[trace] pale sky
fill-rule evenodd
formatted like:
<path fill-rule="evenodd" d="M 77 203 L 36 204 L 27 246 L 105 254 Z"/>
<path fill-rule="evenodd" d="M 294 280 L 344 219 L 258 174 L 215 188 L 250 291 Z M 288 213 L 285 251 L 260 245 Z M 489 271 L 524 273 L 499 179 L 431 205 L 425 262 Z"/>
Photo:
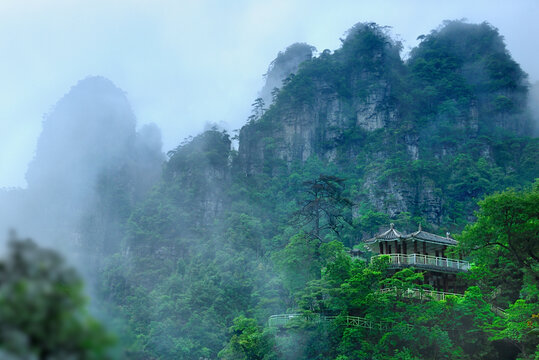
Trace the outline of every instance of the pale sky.
<path fill-rule="evenodd" d="M 104 75 L 126 92 L 140 125 L 153 121 L 162 129 L 165 152 L 178 145 L 184 138 L 201 132 L 207 123 L 219 123 L 230 130 L 241 128 L 249 114 L 251 105 L 263 83 L 262 75 L 278 53 L 294 42 L 306 42 L 321 50 L 338 48 L 344 32 L 358 22 L 372 22 L 393 27 L 393 33 L 404 41 L 405 49 L 415 46 L 417 36 L 436 28 L 446 19 L 465 19 L 475 23 L 487 21 L 498 28 L 514 58 L 530 76 L 531 83 L 539 80 L 539 49 L 537 38 L 539 34 L 539 0 L 495 1 L 455 0 L 451 1 L 415 0 L 389 1 L 265 0 L 0 0 L 0 187 L 25 186 L 24 174 L 28 163 L 33 156 L 43 117 L 64 94 L 81 79 L 91 75 Z"/>

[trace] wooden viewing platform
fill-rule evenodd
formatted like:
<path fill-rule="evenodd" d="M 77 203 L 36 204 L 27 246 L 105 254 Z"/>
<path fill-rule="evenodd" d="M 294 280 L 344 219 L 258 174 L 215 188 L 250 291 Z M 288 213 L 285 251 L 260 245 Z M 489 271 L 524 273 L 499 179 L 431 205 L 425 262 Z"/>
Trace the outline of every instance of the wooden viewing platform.
<path fill-rule="evenodd" d="M 451 238 L 449 232 L 442 236 L 424 231 L 419 224 L 417 231 L 410 233 L 402 233 L 395 229 L 394 224 L 390 224 L 389 229 L 376 235 L 372 238 L 363 240 L 365 246 L 374 256 L 370 259 L 384 259 L 388 264 L 390 270 L 394 271 L 412 267 L 424 273 L 423 282 L 438 290 L 445 291 L 455 291 L 459 288 L 458 273 L 469 271 L 471 264 L 467 261 L 449 258 L 446 252 L 458 244 L 457 240 Z"/>
<path fill-rule="evenodd" d="M 437 270 L 447 272 L 464 272 L 470 270 L 470 265 L 468 261 L 447 258 L 427 255 L 417 254 L 386 254 L 373 256 L 371 259 L 386 257 L 389 263 L 389 267 L 394 269 L 398 268 L 413 267 L 420 269 Z"/>

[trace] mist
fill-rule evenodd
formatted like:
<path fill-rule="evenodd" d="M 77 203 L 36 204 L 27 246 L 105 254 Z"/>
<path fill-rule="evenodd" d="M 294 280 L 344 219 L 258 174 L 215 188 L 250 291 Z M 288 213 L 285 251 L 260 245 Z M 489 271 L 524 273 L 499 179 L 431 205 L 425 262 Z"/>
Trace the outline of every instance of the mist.
<path fill-rule="evenodd" d="M 357 13 L 367 19 L 393 25 L 389 33 L 404 44 L 403 57 L 407 56 L 418 35 L 427 33 L 444 19 L 456 14 L 460 17 L 490 21 L 500 29 L 512 54 L 529 76 L 531 85 L 528 103 L 535 122 L 534 135 L 539 133 L 539 96 L 538 83 L 539 73 L 529 46 L 523 47 L 534 21 L 507 22 L 513 13 L 525 20 L 538 5 L 534 2 L 524 2 L 501 11 L 486 2 L 478 2 L 474 8 L 466 8 L 459 2 L 436 9 L 425 2 L 377 7 L 347 3 L 330 10 L 318 2 L 308 6 L 302 2 L 277 2 L 271 6 L 245 2 L 226 9 L 209 0 L 195 4 L 163 2 L 163 7 L 151 7 L 143 2 L 134 3 L 133 11 L 126 13 L 126 3 L 120 2 L 111 8 L 98 1 L 88 13 L 61 1 L 55 1 L 48 11 L 58 11 L 49 17 L 20 8 L 16 3 L 3 3 L 3 14 L 22 20 L 27 26 L 16 41 L 3 41 L 3 47 L 13 57 L 6 57 L 0 71 L 8 72 L 3 101 L 11 106 L 0 106 L 0 140 L 2 144 L 0 178 L 0 232 L 14 227 L 24 236 L 34 237 L 41 243 L 60 249 L 74 262 L 81 262 L 79 256 L 91 242 L 95 253 L 84 261 L 96 262 L 101 255 L 119 250 L 121 223 L 127 219 L 130 210 L 158 181 L 165 152 L 177 147 L 181 140 L 193 136 L 217 123 L 221 129 L 231 132 L 245 124 L 251 112 L 249 104 L 259 96 L 268 108 L 272 102 L 272 90 L 281 87 L 283 80 L 297 71 L 300 64 L 327 49 L 334 50 L 339 46 L 338 35 L 345 36 L 348 24 L 357 22 Z M 123 198 L 124 214 L 108 214 L 107 209 L 116 194 L 99 193 L 113 182 L 129 184 Z M 400 12 L 413 14 L 420 11 L 431 14 L 411 23 L 395 16 Z M 482 69 L 464 69 L 470 81 L 480 76 Z M 20 49 L 27 55 L 25 73 L 21 74 Z M 52 37 L 51 48 L 44 48 L 42 42 L 44 32 Z M 17 29 L 20 25 L 6 19 L 4 29 Z M 93 239 L 81 239 L 81 229 L 94 229 L 83 233 L 92 234 Z M 121 26 L 121 31 L 111 35 L 105 30 Z M 185 32 L 189 29 L 199 30 L 196 39 Z M 76 58 L 68 63 L 61 57 L 68 53 Z M 38 63 L 32 60 L 35 54 L 45 58 Z M 35 3 L 35 9 L 45 11 L 39 4 Z M 94 72 L 107 77 L 88 76 Z M 72 32 L 67 29 L 80 21 Z M 229 19 L 220 13 L 234 14 Z M 30 82 L 37 85 L 28 91 Z M 204 19 L 202 26 L 195 19 Z"/>
<path fill-rule="evenodd" d="M 511 170 L 498 155 L 510 147 L 501 134 L 496 147 L 482 143 L 491 129 L 524 138 L 531 113 L 534 137 L 539 134 L 539 50 L 531 46 L 539 29 L 534 17 L 539 7 L 533 0 L 514 4 L 460 1 L 440 5 L 425 1 L 389 2 L 377 6 L 350 0 L 333 6 L 321 1 L 242 1 L 226 4 L 211 0 L 192 2 L 100 1 L 90 5 L 54 0 L 46 7 L 35 0 L 30 10 L 13 1 L 0 5 L 0 35 L 0 42 L 5 58 L 0 61 L 0 74 L 5 77 L 0 93 L 0 255 L 9 229 L 63 255 L 82 274 L 96 314 L 129 330 L 126 349 L 143 358 L 158 354 L 164 358 L 217 358 L 234 338 L 236 322 L 246 316 L 258 327 L 271 315 L 297 308 L 300 289 L 315 289 L 325 266 L 336 259 L 351 262 L 347 249 L 359 243 L 359 230 L 350 227 L 343 238 L 330 232 L 310 243 L 304 227 L 294 227 L 290 220 L 302 198 L 309 196 L 304 185 L 324 172 L 339 174 L 338 166 L 350 166 L 346 181 L 350 180 L 357 224 L 362 221 L 374 229 L 380 219 L 407 223 L 428 221 L 434 229 L 464 229 L 464 222 L 472 222 L 477 199 L 506 185 L 528 186 L 534 169 L 534 148 L 523 140 L 517 168 Z M 447 45 L 464 64 L 457 70 L 470 93 L 461 104 L 453 98 L 418 120 L 422 105 L 409 94 L 425 94 L 429 79 L 408 88 L 417 91 L 391 96 L 406 88 L 390 81 L 395 74 L 406 83 L 405 69 L 418 57 L 423 62 L 421 39 L 448 30 Z M 494 77 L 483 58 L 466 49 L 485 33 L 496 35 L 490 52 L 501 55 L 504 66 L 513 66 L 516 88 L 500 87 L 495 94 L 487 85 Z M 277 338 L 277 345 L 292 358 L 319 339 L 299 336 Z M 353 52 L 364 31 L 384 44 L 377 54 Z M 298 73 L 296 86 L 278 106 L 278 91 Z M 286 276 L 296 280 L 298 264 L 309 270 L 297 288 L 287 287 Z M 332 106 L 317 108 L 301 97 L 311 90 L 321 105 L 331 96 Z M 427 174 L 412 187 L 401 179 L 416 179 L 409 169 Z M 313 63 L 328 74 L 300 72 Z M 374 64 L 382 57 L 384 66 L 374 71 Z M 243 143 L 233 134 L 242 127 Z M 519 173 L 528 163 L 531 170 L 521 177 Z M 456 128 L 462 139 L 446 130 Z M 392 128 L 409 124 L 401 133 Z M 418 149 L 431 141 L 442 143 Z M 369 122 L 379 115 L 379 121 L 371 127 Z M 443 20 L 467 18 L 469 22 Z M 518 174 L 501 178 L 502 172 Z M 293 265 L 286 274 L 286 261 Z"/>
<path fill-rule="evenodd" d="M 393 33 L 404 42 L 404 53 L 417 44 L 417 37 L 435 28 L 445 19 L 465 18 L 474 23 L 487 21 L 495 25 L 504 36 L 511 54 L 528 74 L 531 84 L 539 79 L 538 48 L 530 45 L 539 31 L 535 16 L 539 10 L 536 1 L 521 1 L 516 4 L 486 1 L 456 1 L 440 4 L 423 1 L 400 2 L 390 1 L 380 5 L 346 0 L 336 5 L 318 1 L 278 1 L 266 4 L 259 2 L 241 1 L 225 5 L 217 1 L 177 2 L 164 0 L 156 2 L 96 1 L 89 4 L 59 0 L 48 1 L 46 5 L 37 0 L 22 3 L 10 0 L 0 4 L 0 43 L 3 56 L 0 60 L 0 73 L 3 79 L 0 100 L 0 187 L 25 187 L 27 166 L 35 154 L 42 118 L 72 85 L 90 75 L 100 75 L 109 79 L 126 92 L 140 127 L 147 123 L 156 123 L 162 131 L 164 151 L 172 150 L 182 139 L 199 133 L 207 122 L 226 124 L 228 131 L 240 128 L 250 114 L 250 106 L 264 84 L 263 76 L 272 60 L 293 43 L 307 43 L 322 51 L 339 47 L 339 39 L 350 25 L 360 21 L 391 25 Z"/>
<path fill-rule="evenodd" d="M 531 115 L 533 121 L 532 126 L 533 124 L 532 132 L 535 137 L 539 136 L 539 81 L 534 82 L 536 83 L 531 84 L 528 95 L 528 105 Z"/>
<path fill-rule="evenodd" d="M 122 224 L 126 221 L 132 206 L 142 199 L 159 178 L 164 156 L 161 151 L 162 144 L 160 130 L 154 125 L 145 125 L 136 132 L 136 120 L 125 94 L 110 81 L 101 77 L 89 77 L 77 83 L 56 104 L 44 118 L 42 132 L 39 137 L 35 157 L 29 165 L 26 177 L 28 185 L 25 189 L 5 189 L 0 191 L 0 229 L 7 234 L 7 229 L 15 229 L 21 236 L 34 238 L 41 245 L 58 250 L 84 273 L 88 282 L 92 283 L 94 273 L 99 267 L 101 257 L 119 251 Z"/>

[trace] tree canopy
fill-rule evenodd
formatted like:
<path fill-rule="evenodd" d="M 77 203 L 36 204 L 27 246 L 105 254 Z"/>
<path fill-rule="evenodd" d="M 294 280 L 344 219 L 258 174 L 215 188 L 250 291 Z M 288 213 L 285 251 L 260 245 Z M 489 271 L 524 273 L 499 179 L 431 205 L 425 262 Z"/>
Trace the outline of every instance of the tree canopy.
<path fill-rule="evenodd" d="M 51 250 L 42 249 L 29 239 L 19 239 L 13 233 L 9 241 L 7 254 L 0 262 L 0 358 L 35 359 L 111 359 L 111 347 L 114 343 L 113 339 L 96 320 L 89 315 L 85 307 L 86 302 L 82 286 L 82 281 L 73 268 L 69 267 L 58 253 Z"/>

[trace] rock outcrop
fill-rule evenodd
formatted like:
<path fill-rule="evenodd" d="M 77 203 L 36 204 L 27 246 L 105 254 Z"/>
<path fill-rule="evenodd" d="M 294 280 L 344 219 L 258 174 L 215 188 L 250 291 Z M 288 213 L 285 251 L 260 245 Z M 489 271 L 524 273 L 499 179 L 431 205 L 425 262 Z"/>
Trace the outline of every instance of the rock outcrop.
<path fill-rule="evenodd" d="M 241 129 L 238 162 L 245 175 L 271 172 L 280 167 L 304 162 L 313 157 L 347 166 L 356 162 L 362 169 L 362 190 L 371 206 L 394 217 L 401 213 L 422 214 L 432 225 L 440 224 L 444 220 L 445 187 L 438 178 L 450 176 L 455 157 L 461 153 L 470 153 L 470 147 L 483 149 L 473 157 L 489 157 L 494 167 L 492 141 L 484 137 L 498 137 L 500 133 L 522 134 L 528 131 L 530 119 L 526 111 L 526 75 L 509 55 L 496 29 L 487 24 L 473 25 L 454 21 L 425 37 L 419 47 L 413 50 L 406 63 L 399 56 L 400 44 L 392 40 L 384 29 L 374 24 L 358 24 L 349 31 L 341 49 L 332 53 L 325 51 L 318 56 L 306 61 L 275 96 L 275 101 L 261 118 L 253 119 Z M 435 162 L 443 165 L 439 168 L 421 168 Z M 509 74 L 501 75 L 498 70 L 504 67 L 510 70 Z"/>

